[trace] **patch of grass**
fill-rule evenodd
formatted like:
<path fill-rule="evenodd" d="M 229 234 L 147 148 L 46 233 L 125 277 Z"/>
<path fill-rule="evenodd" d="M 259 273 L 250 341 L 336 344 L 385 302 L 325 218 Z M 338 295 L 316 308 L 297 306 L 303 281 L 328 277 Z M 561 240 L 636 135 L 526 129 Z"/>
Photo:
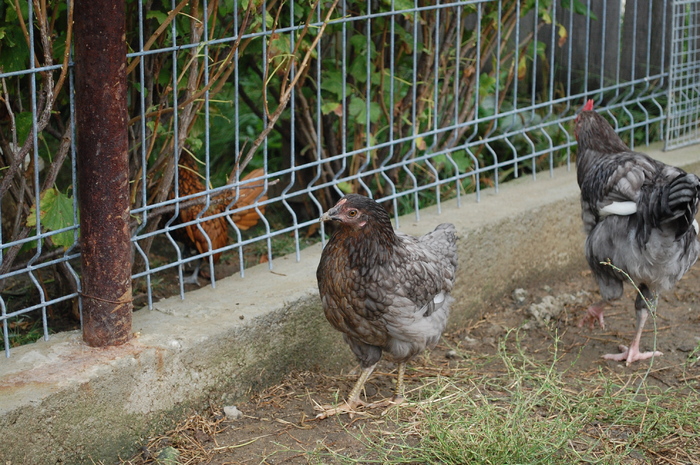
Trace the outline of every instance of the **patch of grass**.
<path fill-rule="evenodd" d="M 35 342 L 44 336 L 42 318 L 26 315 L 20 315 L 20 316 L 8 319 L 8 334 L 10 347 L 16 347 Z M 5 351 L 5 346 L 4 339 L 0 336 L 0 351 Z"/>
<path fill-rule="evenodd" d="M 349 458 L 340 452 L 315 450 L 309 459 L 318 460 L 324 457 L 338 463 L 547 464 L 576 463 L 633 464 L 651 463 L 688 464 L 700 463 L 700 437 L 694 432 L 700 407 L 700 393 L 689 386 L 664 390 L 652 387 L 636 374 L 623 383 L 601 373 L 587 378 L 565 379 L 568 368 L 555 352 L 549 361 L 540 361 L 528 355 L 515 338 L 515 351 L 506 349 L 506 338 L 501 343 L 499 354 L 490 360 L 489 374 L 481 376 L 473 369 L 455 370 L 451 376 L 434 378 L 411 397 L 419 399 L 396 410 L 397 428 L 389 434 L 364 429 L 359 438 L 368 450 L 361 458 Z M 467 357 L 463 363 L 471 364 Z"/>

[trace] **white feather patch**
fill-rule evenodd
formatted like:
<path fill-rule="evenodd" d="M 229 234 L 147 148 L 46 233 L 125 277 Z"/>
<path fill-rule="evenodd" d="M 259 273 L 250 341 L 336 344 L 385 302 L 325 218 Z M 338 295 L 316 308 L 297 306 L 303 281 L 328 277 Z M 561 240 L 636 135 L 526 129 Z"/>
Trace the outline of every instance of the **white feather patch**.
<path fill-rule="evenodd" d="M 443 292 L 441 292 L 435 296 L 433 300 L 433 301 L 436 305 L 442 303 L 445 299 L 445 293 Z"/>
<path fill-rule="evenodd" d="M 604 207 L 599 211 L 599 216 L 604 216 L 615 215 L 626 216 L 634 214 L 637 210 L 636 203 L 631 201 L 626 201 L 624 202 L 612 202 L 611 204 Z"/>
<path fill-rule="evenodd" d="M 700 227 L 697 220 L 694 220 L 693 222 L 693 226 L 695 230 L 696 234 L 700 234 Z"/>

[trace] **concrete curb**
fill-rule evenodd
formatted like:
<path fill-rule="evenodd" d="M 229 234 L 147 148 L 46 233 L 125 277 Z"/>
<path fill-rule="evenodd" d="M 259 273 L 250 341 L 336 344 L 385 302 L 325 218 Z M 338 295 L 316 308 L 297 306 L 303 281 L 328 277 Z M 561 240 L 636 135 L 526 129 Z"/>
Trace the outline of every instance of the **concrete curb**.
<path fill-rule="evenodd" d="M 77 332 L 57 334 L 49 340 L 14 349 L 12 358 L 0 360 L 0 459 L 4 464 L 93 463 L 99 459 L 111 464 L 119 454 L 126 457 L 132 453 L 135 441 L 165 426 L 186 409 L 210 401 L 219 404 L 229 403 L 255 389 L 277 381 L 291 369 L 319 368 L 338 370 L 353 360 L 340 335 L 330 328 L 322 313 L 314 276 L 321 250 L 320 244 L 304 249 L 299 264 L 290 256 L 275 260 L 272 272 L 264 265 L 247 270 L 245 279 L 235 276 L 218 282 L 216 289 L 208 287 L 187 294 L 185 302 L 175 297 L 156 303 L 153 310 L 142 309 L 134 314 L 135 338 L 124 346 L 106 349 L 87 348 Z M 456 328 L 479 313 L 489 302 L 518 287 L 539 279 L 562 275 L 585 267 L 577 186 L 573 169 L 557 168 L 552 177 L 546 172 L 502 185 L 498 194 L 491 189 L 482 192 L 479 204 L 472 195 L 463 196 L 460 208 L 455 199 L 421 211 L 419 223 L 413 214 L 400 219 L 400 229 L 411 234 L 423 234 L 443 222 L 454 222 L 460 235 L 460 264 L 450 325 Z M 658 144 L 641 150 L 659 159 L 695 172 L 700 172 L 700 151 L 696 146 L 664 154 Z"/>

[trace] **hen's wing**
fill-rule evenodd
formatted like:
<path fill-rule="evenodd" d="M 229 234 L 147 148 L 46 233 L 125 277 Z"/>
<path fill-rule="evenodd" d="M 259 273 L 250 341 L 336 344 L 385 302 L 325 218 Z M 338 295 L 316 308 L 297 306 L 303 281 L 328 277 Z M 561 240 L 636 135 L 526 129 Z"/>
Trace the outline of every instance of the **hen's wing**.
<path fill-rule="evenodd" d="M 384 316 L 387 330 L 390 336 L 389 345 L 384 350 L 390 353 L 396 360 L 406 360 L 429 348 L 434 347 L 445 328 L 453 299 L 449 294 L 453 287 L 457 262 L 455 226 L 448 224 L 442 224 L 434 231 L 418 239 L 400 234 L 400 240 L 405 244 L 406 260 L 407 265 L 396 274 L 398 292 L 396 292 L 393 305 L 388 308 Z"/>

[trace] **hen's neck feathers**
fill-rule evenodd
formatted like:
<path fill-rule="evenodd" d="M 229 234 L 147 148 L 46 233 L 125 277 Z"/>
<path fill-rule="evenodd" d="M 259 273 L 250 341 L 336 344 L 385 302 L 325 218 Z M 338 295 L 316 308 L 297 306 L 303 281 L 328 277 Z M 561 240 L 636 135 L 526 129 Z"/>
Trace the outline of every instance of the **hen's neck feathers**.
<path fill-rule="evenodd" d="M 400 242 L 392 226 L 389 215 L 382 207 L 377 205 L 376 208 L 364 209 L 370 218 L 362 228 L 356 229 L 343 223 L 339 224 L 330 241 L 344 250 L 347 255 L 351 267 L 361 266 L 369 262 L 380 264 L 386 262 L 393 254 L 394 250 Z"/>

